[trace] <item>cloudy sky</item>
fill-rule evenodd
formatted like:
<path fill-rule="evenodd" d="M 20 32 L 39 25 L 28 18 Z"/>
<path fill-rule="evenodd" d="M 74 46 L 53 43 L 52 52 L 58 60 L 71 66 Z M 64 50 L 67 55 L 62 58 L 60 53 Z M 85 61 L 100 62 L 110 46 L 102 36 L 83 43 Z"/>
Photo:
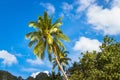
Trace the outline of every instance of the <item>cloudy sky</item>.
<path fill-rule="evenodd" d="M 51 71 L 52 65 L 48 60 L 47 55 L 44 61 L 41 60 L 36 58 L 32 51 L 33 49 L 28 47 L 28 44 L 29 40 L 25 40 L 25 34 L 31 31 L 33 31 L 33 29 L 28 27 L 28 23 L 31 21 L 35 21 L 39 15 L 43 15 L 43 12 L 46 11 L 50 14 L 48 15 L 54 15 L 53 21 L 60 17 L 64 17 L 63 20 L 63 24 L 61 28 L 66 35 L 70 38 L 71 42 L 68 43 L 64 42 L 67 49 L 70 53 L 68 56 L 74 61 L 78 61 L 78 57 L 80 57 L 80 53 L 88 50 L 89 51 L 95 50 L 99 51 L 99 46 L 100 46 L 102 42 L 103 36 L 108 35 L 112 36 L 113 37 L 118 40 L 119 40 L 120 34 L 120 0 L 1 0 L 0 3 L 0 55 L 0 70 L 6 70 L 17 76 L 20 75 L 24 77 L 25 78 L 30 75 L 34 72 L 43 71 Z"/>

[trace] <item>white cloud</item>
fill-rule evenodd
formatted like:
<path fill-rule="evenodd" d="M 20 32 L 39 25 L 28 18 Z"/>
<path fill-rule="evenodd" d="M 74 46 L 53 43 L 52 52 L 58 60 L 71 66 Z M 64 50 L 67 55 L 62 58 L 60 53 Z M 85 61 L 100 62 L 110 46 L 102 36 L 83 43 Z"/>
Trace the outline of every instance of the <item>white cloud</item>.
<path fill-rule="evenodd" d="M 110 2 L 108 1 L 110 0 L 105 0 L 106 3 Z"/>
<path fill-rule="evenodd" d="M 63 2 L 65 3 L 62 3 L 62 9 L 65 11 L 69 11 L 73 9 L 73 5 L 66 3 L 68 2 Z"/>
<path fill-rule="evenodd" d="M 77 8 L 76 10 L 76 13 L 81 13 L 79 12 L 83 11 L 95 2 L 95 0 L 76 0 L 78 1 L 74 3 L 79 6 Z"/>
<path fill-rule="evenodd" d="M 80 52 L 88 51 L 92 52 L 93 50 L 100 51 L 99 46 L 101 45 L 101 41 L 100 43 L 97 39 L 91 39 L 84 37 L 79 37 L 81 38 L 77 41 L 76 42 L 74 47 L 72 48 L 76 51 L 82 51 Z"/>
<path fill-rule="evenodd" d="M 120 7 L 118 7 L 120 4 L 120 0 L 114 0 L 112 5 L 115 5 L 110 8 L 111 9 L 105 8 L 103 10 L 103 7 L 98 5 L 94 5 L 90 6 L 87 13 L 88 21 L 89 24 L 92 24 L 94 29 L 99 31 L 103 31 L 105 35 L 107 34 L 111 35 L 115 35 L 120 34 Z"/>
<path fill-rule="evenodd" d="M 43 73 L 47 73 L 45 74 L 49 75 L 49 71 L 43 71 Z"/>
<path fill-rule="evenodd" d="M 63 12 L 59 15 L 63 15 L 71 19 L 71 20 L 76 19 L 74 20 L 80 19 L 81 15 L 82 15 L 82 11 L 87 10 L 87 8 L 95 2 L 95 0 L 74 0 L 74 2 L 69 4 L 69 3 L 66 2 L 62 3 L 62 8 Z"/>
<path fill-rule="evenodd" d="M 40 3 L 40 5 L 44 7 L 47 11 L 49 15 L 56 13 L 55 12 L 55 8 L 52 4 L 48 3 Z"/>
<path fill-rule="evenodd" d="M 31 77 L 36 78 L 36 76 L 41 72 L 34 72 L 36 73 L 32 73 Z"/>
<path fill-rule="evenodd" d="M 15 56 L 5 50 L 1 50 L 0 53 L 0 59 L 3 59 L 2 64 L 11 66 L 12 64 L 16 64 L 17 62 L 17 60 Z"/>
<path fill-rule="evenodd" d="M 62 17 L 66 16 L 71 19 L 74 15 L 70 12 L 73 10 L 73 5 L 66 2 L 63 2 L 62 5 L 62 7 L 61 7 L 63 11 L 60 13 L 61 18 Z"/>
<path fill-rule="evenodd" d="M 120 9 L 120 0 L 113 0 L 112 5 L 112 7 L 119 7 Z"/>
<path fill-rule="evenodd" d="M 32 60 L 34 59 L 26 59 L 28 60 L 26 61 L 32 65 L 43 65 L 44 64 L 42 60 L 38 58 L 36 59 Z"/>

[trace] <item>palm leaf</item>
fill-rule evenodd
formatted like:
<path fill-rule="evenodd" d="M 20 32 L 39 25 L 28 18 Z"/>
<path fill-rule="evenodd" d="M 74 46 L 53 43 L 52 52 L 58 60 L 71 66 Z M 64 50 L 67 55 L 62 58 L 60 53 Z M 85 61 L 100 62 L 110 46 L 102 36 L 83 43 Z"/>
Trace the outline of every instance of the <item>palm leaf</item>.
<path fill-rule="evenodd" d="M 69 43 L 70 40 L 67 36 L 61 33 L 57 34 L 56 36 L 62 40 L 68 41 Z"/>
<path fill-rule="evenodd" d="M 48 18 L 49 20 L 47 12 L 45 10 L 44 15 L 44 21 L 47 25 L 48 22 Z"/>
<path fill-rule="evenodd" d="M 31 47 L 33 47 L 31 46 L 37 42 L 37 41 L 38 40 L 33 40 L 29 42 L 28 46 Z"/>
<path fill-rule="evenodd" d="M 34 53 L 36 56 L 41 58 L 42 59 L 43 59 L 44 49 L 45 51 L 44 47 L 45 49 L 45 45 L 43 41 L 42 40 L 37 43 L 39 44 L 36 44 L 35 48 L 34 46 Z"/>
<path fill-rule="evenodd" d="M 65 49 L 65 47 L 63 43 L 57 38 L 54 38 L 56 42 L 57 43 L 59 43 L 57 44 Z"/>
<path fill-rule="evenodd" d="M 52 53 L 51 55 L 52 51 L 52 46 L 48 44 L 48 50 L 47 48 L 48 53 L 48 57 L 51 62 L 52 60 Z"/>
<path fill-rule="evenodd" d="M 48 54 L 48 58 L 51 63 L 52 60 L 52 54 Z"/>
<path fill-rule="evenodd" d="M 37 26 L 37 23 L 32 21 L 29 23 L 29 27 Z"/>
<path fill-rule="evenodd" d="M 57 47 L 56 48 L 57 54 L 55 54 L 59 57 L 62 57 L 63 55 L 61 52 L 60 48 L 56 41 L 54 41 L 53 44 L 53 46 Z"/>
<path fill-rule="evenodd" d="M 27 34 L 26 33 L 26 37 L 25 35 L 26 39 L 31 38 L 29 39 L 36 38 L 37 38 L 41 36 L 38 32 L 31 32 Z"/>
<path fill-rule="evenodd" d="M 62 22 L 59 22 L 55 24 L 51 27 L 53 28 L 58 27 L 62 25 Z"/>
<path fill-rule="evenodd" d="M 53 26 L 58 23 L 61 22 L 62 24 L 61 20 L 64 18 L 61 17 L 57 19 L 52 26 Z"/>
<path fill-rule="evenodd" d="M 39 28 L 42 32 L 44 28 L 44 26 L 43 28 L 44 24 L 43 26 L 44 20 L 42 16 L 39 16 L 38 19 L 38 28 L 39 26 L 38 30 Z"/>
<path fill-rule="evenodd" d="M 40 52 L 41 52 L 40 57 L 43 60 L 44 60 L 44 56 L 45 56 L 45 49 L 46 49 L 46 41 L 45 42 L 43 42 L 43 46 L 41 46 L 41 49 L 40 49 L 41 51 Z M 42 50 L 41 49 L 42 49 Z"/>
<path fill-rule="evenodd" d="M 57 65 L 56 61 L 53 65 L 53 68 L 54 70 Z"/>

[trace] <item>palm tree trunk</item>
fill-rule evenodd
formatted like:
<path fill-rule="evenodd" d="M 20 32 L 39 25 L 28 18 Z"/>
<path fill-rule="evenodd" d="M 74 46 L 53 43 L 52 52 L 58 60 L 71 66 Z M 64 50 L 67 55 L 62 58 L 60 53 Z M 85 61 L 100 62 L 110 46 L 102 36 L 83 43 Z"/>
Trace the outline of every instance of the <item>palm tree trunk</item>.
<path fill-rule="evenodd" d="M 62 72 L 65 79 L 68 80 L 68 78 L 60 64 L 59 60 L 58 60 L 56 48 L 57 47 L 53 46 L 54 54 L 56 60 L 58 65 Z"/>

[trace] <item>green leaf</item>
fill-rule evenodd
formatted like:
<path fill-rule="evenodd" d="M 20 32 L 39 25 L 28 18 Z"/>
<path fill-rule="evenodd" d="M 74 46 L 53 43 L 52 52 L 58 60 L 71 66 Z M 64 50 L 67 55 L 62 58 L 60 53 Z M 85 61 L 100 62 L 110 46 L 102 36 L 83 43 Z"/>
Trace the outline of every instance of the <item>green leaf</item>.
<path fill-rule="evenodd" d="M 63 43 L 58 39 L 55 37 L 54 39 L 58 45 L 64 48 L 65 50 L 65 47 Z"/>
<path fill-rule="evenodd" d="M 29 27 L 37 27 L 37 23 L 35 22 L 30 22 L 29 25 Z"/>
<path fill-rule="evenodd" d="M 48 15 L 46 11 L 44 13 L 44 21 L 47 25 L 48 21 Z"/>
<path fill-rule="evenodd" d="M 39 43 L 35 45 L 37 46 L 34 47 L 34 54 L 38 57 L 42 58 L 43 59 L 45 47 L 45 44 L 42 40 L 38 42 Z"/>
<path fill-rule="evenodd" d="M 52 46 L 48 44 L 48 49 L 47 49 L 49 54 L 53 53 L 52 52 Z"/>
<path fill-rule="evenodd" d="M 59 22 L 55 24 L 51 27 L 53 28 L 58 27 L 62 25 L 62 22 Z"/>
<path fill-rule="evenodd" d="M 26 34 L 25 38 L 27 39 L 30 38 L 30 39 L 34 37 L 35 38 L 40 37 L 40 34 L 37 32 L 31 32 L 27 34 Z"/>
<path fill-rule="evenodd" d="M 62 21 L 60 20 L 64 19 L 61 17 L 59 18 L 54 22 L 53 26 L 58 23 Z"/>
<path fill-rule="evenodd" d="M 34 41 L 30 41 L 28 45 L 30 47 L 38 41 L 36 40 L 32 40 Z"/>
<path fill-rule="evenodd" d="M 48 44 L 48 50 L 47 48 L 48 54 L 49 61 L 52 61 L 52 46 Z"/>
<path fill-rule="evenodd" d="M 67 36 L 61 33 L 57 34 L 57 36 L 61 39 L 69 42 L 70 40 Z"/>

